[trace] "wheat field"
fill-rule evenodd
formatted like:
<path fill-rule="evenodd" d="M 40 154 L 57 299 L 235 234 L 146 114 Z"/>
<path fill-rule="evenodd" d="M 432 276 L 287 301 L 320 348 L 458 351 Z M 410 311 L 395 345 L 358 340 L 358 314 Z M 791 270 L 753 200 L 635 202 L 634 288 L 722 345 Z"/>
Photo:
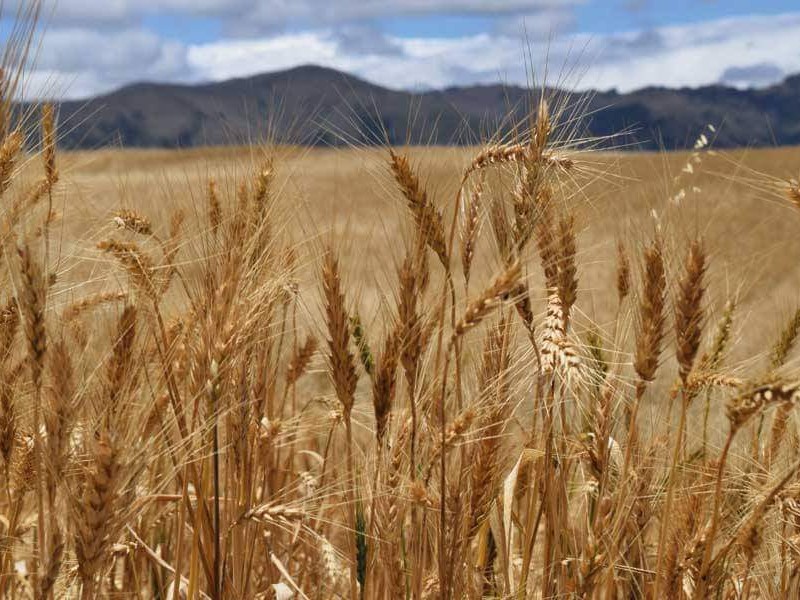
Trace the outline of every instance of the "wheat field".
<path fill-rule="evenodd" d="M 659 226 L 668 234 L 665 241 L 677 247 L 696 236 L 703 237 L 712 253 L 710 308 L 720 309 L 728 299 L 736 299 L 742 311 L 739 340 L 733 351 L 737 362 L 767 351 L 764 344 L 794 312 L 800 275 L 794 266 L 800 243 L 794 233 L 800 216 L 783 189 L 798 171 L 798 149 L 792 148 L 704 152 L 701 165 L 690 175 L 682 171 L 693 155 L 688 152 L 648 153 L 592 153 L 584 156 L 589 173 L 565 201 L 576 216 L 580 259 L 586 262 L 578 292 L 585 324 L 607 325 L 616 312 L 616 291 L 606 283 L 615 276 L 618 240 L 638 251 Z M 91 253 L 102 228 L 110 229 L 115 211 L 135 206 L 166 231 L 171 210 L 181 209 L 194 229 L 205 228 L 208 178 L 214 178 L 227 196 L 222 200 L 234 211 L 237 185 L 259 167 L 259 161 L 274 152 L 281 156 L 276 174 L 275 219 L 309 261 L 330 241 L 341 254 L 354 300 L 364 317 L 380 319 L 380 309 L 414 227 L 387 164 L 386 148 L 319 149 L 278 146 L 274 148 L 257 147 L 207 148 L 192 150 L 102 150 L 62 154 L 65 191 L 62 229 L 74 245 L 67 254 Z M 405 149 L 438 206 L 452 214 L 461 172 L 480 148 L 410 147 Z M 484 282 L 498 269 L 496 241 L 488 230 L 479 237 L 480 250 L 476 252 L 476 271 Z M 513 193 L 507 182 L 497 189 L 500 195 Z M 689 195 L 678 204 L 671 202 L 683 189 Z M 526 276 L 540 282 L 541 276 L 532 268 Z M 547 301 L 542 285 L 537 299 Z"/>
<path fill-rule="evenodd" d="M 19 53 L 5 53 L 0 90 L 0 219 L 3 288 L 0 307 L 0 598 L 320 599 L 443 598 L 791 598 L 800 596 L 800 439 L 795 408 L 800 392 L 796 342 L 800 329 L 800 186 L 797 148 L 716 152 L 710 123 L 688 152 L 644 154 L 590 150 L 594 140 L 576 137 L 557 98 L 532 97 L 533 114 L 509 138 L 467 148 L 386 147 L 322 149 L 275 145 L 177 151 L 132 150 L 60 151 L 58 111 L 46 104 L 30 116 L 13 114 Z"/>

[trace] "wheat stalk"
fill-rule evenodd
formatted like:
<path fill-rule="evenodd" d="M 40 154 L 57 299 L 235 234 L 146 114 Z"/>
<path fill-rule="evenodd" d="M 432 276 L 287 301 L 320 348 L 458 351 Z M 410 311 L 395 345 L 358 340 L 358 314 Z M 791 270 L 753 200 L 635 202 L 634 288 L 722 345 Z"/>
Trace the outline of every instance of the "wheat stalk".
<path fill-rule="evenodd" d="M 207 191 L 208 207 L 208 220 L 212 233 L 216 236 L 221 225 L 223 218 L 222 208 L 219 196 L 217 184 L 215 178 L 209 178 Z"/>
<path fill-rule="evenodd" d="M 508 298 L 510 294 L 516 287 L 521 274 L 521 267 L 519 261 L 515 261 L 505 271 L 498 275 L 488 287 L 476 298 L 471 301 L 461 319 L 457 322 L 453 334 L 453 340 L 461 336 L 479 324 L 499 303 Z"/>
<path fill-rule="evenodd" d="M 630 263 L 625 246 L 620 240 L 617 245 L 617 260 L 616 283 L 617 294 L 620 305 L 630 293 L 631 283 L 631 270 Z"/>
<path fill-rule="evenodd" d="M 60 177 L 56 165 L 56 142 L 55 119 L 55 113 L 53 105 L 48 103 L 42 107 L 41 123 L 42 129 L 42 153 L 47 191 L 51 190 Z"/>
<path fill-rule="evenodd" d="M 481 207 L 483 191 L 483 182 L 479 182 L 475 187 L 471 194 L 463 195 L 463 223 L 461 239 L 461 258 L 463 274 L 466 286 L 469 285 L 472 264 L 474 257 L 477 240 L 479 234 L 480 226 Z"/>
<path fill-rule="evenodd" d="M 299 347 L 294 357 L 290 360 L 286 375 L 286 380 L 287 386 L 294 385 L 303 375 L 307 370 L 316 351 L 318 346 L 318 340 L 313 336 L 309 335 L 306 339 L 302 346 Z"/>
<path fill-rule="evenodd" d="M 157 298 L 159 294 L 154 281 L 154 270 L 152 259 L 141 251 L 138 245 L 132 242 L 124 242 L 113 239 L 98 242 L 97 248 L 114 256 L 129 274 L 133 282 L 149 296 L 153 299 Z"/>
<path fill-rule="evenodd" d="M 349 348 L 350 336 L 349 321 L 343 294 L 338 260 L 332 249 L 328 248 L 323 255 L 322 281 L 325 303 L 324 307 L 329 338 L 328 339 L 330 371 L 335 391 L 342 408 L 347 437 L 347 452 L 348 494 L 352 493 L 348 486 L 355 486 L 353 460 L 351 414 L 354 403 L 357 378 L 354 358 Z M 357 587 L 357 549 L 350 535 L 349 548 L 354 559 L 351 564 L 350 575 L 351 594 L 355 596 Z M 354 502 L 350 500 L 348 514 L 350 531 L 356 531 L 356 516 Z"/>
<path fill-rule="evenodd" d="M 373 383 L 373 405 L 376 423 L 376 440 L 379 447 L 382 445 L 388 425 L 389 416 L 393 406 L 396 388 L 396 373 L 399 359 L 400 347 L 400 329 L 396 327 L 391 330 L 384 343 L 378 362 Z"/>
<path fill-rule="evenodd" d="M 664 309 L 666 281 L 660 242 L 655 241 L 645 250 L 643 272 L 643 290 L 641 296 L 637 321 L 636 346 L 634 365 L 636 372 L 643 381 L 653 381 L 659 364 L 664 334 L 664 324 L 665 320 Z"/>
<path fill-rule="evenodd" d="M 6 192 L 11 185 L 16 164 L 17 157 L 22 147 L 23 141 L 23 135 L 18 129 L 4 138 L 0 151 L 0 196 Z"/>
<path fill-rule="evenodd" d="M 790 201 L 794 203 L 800 209 L 800 183 L 797 179 L 793 179 L 788 182 L 787 191 L 787 195 Z"/>
<path fill-rule="evenodd" d="M 565 324 L 569 323 L 570 312 L 577 298 L 577 274 L 576 259 L 577 249 L 575 235 L 574 215 L 570 215 L 560 221 L 559 226 L 558 290 L 558 294 L 561 302 Z"/>
<path fill-rule="evenodd" d="M 132 209 L 120 209 L 114 213 L 114 222 L 121 228 L 145 236 L 150 236 L 153 232 L 151 221 L 145 216 Z"/>
<path fill-rule="evenodd" d="M 426 191 L 412 169 L 407 157 L 390 150 L 390 165 L 395 181 L 403 194 L 412 213 L 421 236 L 436 254 L 445 268 L 449 269 L 449 261 L 447 253 L 442 216 L 430 201 Z"/>
<path fill-rule="evenodd" d="M 64 322 L 69 323 L 73 322 L 92 309 L 105 304 L 128 300 L 128 294 L 120 291 L 115 292 L 104 292 L 89 296 L 82 297 L 68 305 L 61 313 L 61 318 Z"/>
<path fill-rule="evenodd" d="M 95 593 L 96 577 L 101 571 L 107 558 L 107 551 L 113 541 L 111 537 L 118 512 L 117 504 L 119 496 L 123 466 L 120 461 L 119 450 L 111 437 L 106 433 L 101 433 L 100 438 L 92 444 L 91 467 L 84 477 L 81 493 L 74 498 L 75 526 L 75 552 L 78 564 L 78 573 L 82 582 L 82 599 L 91 600 Z"/>
<path fill-rule="evenodd" d="M 337 396 L 342 406 L 343 411 L 346 416 L 352 411 L 357 380 L 354 358 L 349 348 L 350 338 L 349 320 L 342 291 L 338 260 L 332 250 L 328 249 L 324 254 L 322 272 L 322 280 L 325 303 L 324 307 L 329 336 L 328 341 L 329 353 L 328 357 L 331 365 L 331 374 Z"/>
<path fill-rule="evenodd" d="M 680 280 L 678 296 L 675 302 L 675 325 L 677 358 L 679 366 L 680 377 L 685 384 L 691 371 L 699 348 L 704 317 L 702 301 L 705 290 L 703 278 L 706 270 L 705 253 L 702 244 L 698 239 L 691 243 L 686 259 L 684 277 Z"/>
<path fill-rule="evenodd" d="M 490 144 L 475 156 L 465 171 L 462 180 L 466 181 L 472 174 L 488 167 L 527 160 L 530 152 L 530 145 L 526 143 Z M 548 166 L 567 171 L 571 170 L 575 164 L 571 158 L 554 153 L 542 155 L 542 161 Z"/>

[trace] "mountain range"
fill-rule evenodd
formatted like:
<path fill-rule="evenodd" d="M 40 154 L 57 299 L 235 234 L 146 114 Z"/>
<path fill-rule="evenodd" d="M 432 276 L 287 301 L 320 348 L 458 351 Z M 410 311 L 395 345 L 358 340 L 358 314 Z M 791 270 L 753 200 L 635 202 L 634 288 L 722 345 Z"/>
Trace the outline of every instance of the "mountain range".
<path fill-rule="evenodd" d="M 526 114 L 537 91 L 510 85 L 478 85 L 412 93 L 388 89 L 336 70 L 315 66 L 303 66 L 283 71 L 199 85 L 147 83 L 129 85 L 111 93 L 81 101 L 67 101 L 60 103 L 61 145 L 70 149 L 92 149 L 106 146 L 175 148 L 265 141 L 327 145 L 350 143 L 402 143 L 467 144 L 485 139 L 487 133 L 506 132 Z M 713 144 L 719 147 L 786 145 L 800 144 L 800 74 L 767 88 L 743 90 L 718 85 L 675 89 L 651 87 L 624 94 L 615 91 L 577 92 L 546 90 L 562 110 L 572 138 L 598 137 L 598 145 L 622 148 L 688 148 L 707 124 L 713 124 L 717 131 Z"/>

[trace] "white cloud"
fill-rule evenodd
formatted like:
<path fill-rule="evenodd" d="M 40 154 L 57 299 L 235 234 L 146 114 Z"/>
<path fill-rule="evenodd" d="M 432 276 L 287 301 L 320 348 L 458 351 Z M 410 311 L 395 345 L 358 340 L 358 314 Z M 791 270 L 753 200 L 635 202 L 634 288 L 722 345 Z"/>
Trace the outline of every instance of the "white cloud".
<path fill-rule="evenodd" d="M 284 69 L 308 63 L 338 68 L 391 88 L 424 88 L 494 82 L 526 84 L 528 47 L 520 35 L 501 31 L 451 38 L 405 38 L 380 35 L 360 46 L 342 37 L 342 27 L 324 27 L 297 33 L 288 33 L 259 38 L 229 39 L 185 46 L 139 30 L 97 31 L 55 28 L 46 37 L 39 66 L 47 82 L 68 83 L 71 98 L 110 89 L 122 83 L 144 79 L 168 81 L 213 81 Z M 800 12 L 786 15 L 737 17 L 687 25 L 594 36 L 583 34 L 562 35 L 551 42 L 531 42 L 534 72 L 543 73 L 545 56 L 549 62 L 549 83 L 560 83 L 569 87 L 629 90 L 651 85 L 696 86 L 725 81 L 741 87 L 770 84 L 778 74 L 800 72 Z M 560 73 L 576 73 L 560 82 Z M 405 0 L 409 7 L 419 0 Z M 189 0 L 168 0 L 175 4 Z"/>
<path fill-rule="evenodd" d="M 149 14 L 174 13 L 185 17 L 200 16 L 213 16 L 228 22 L 235 28 L 256 26 L 267 27 L 283 26 L 289 23 L 303 23 L 307 25 L 331 24 L 386 17 L 440 14 L 469 14 L 492 15 L 535 14 L 540 11 L 569 10 L 587 0 L 453 0 L 394 0 L 390 2 L 383 0 L 290 0 L 47 0 L 55 23 L 100 23 L 127 26 L 131 24 L 131 20 Z"/>
<path fill-rule="evenodd" d="M 164 39 L 151 32 L 137 29 L 118 31 L 112 33 L 78 28 L 63 28 L 47 31 L 40 49 L 33 56 L 34 69 L 25 82 L 23 93 L 25 97 L 59 97 L 80 98 L 100 92 L 104 92 L 134 81 L 190 81 L 198 79 L 192 74 L 187 61 L 187 48 L 181 43 Z"/>
<path fill-rule="evenodd" d="M 341 53 L 337 39 L 331 30 L 279 36 L 265 40 L 244 40 L 197 45 L 189 47 L 188 62 L 194 72 L 202 79 L 217 80 L 250 75 L 265 71 L 280 70 L 307 63 L 341 69 L 393 89 L 436 88 L 462 83 L 487 82 L 508 79 L 515 82 L 524 76 L 524 46 L 520 40 L 509 38 L 493 38 L 488 34 L 451 39 L 419 39 L 390 38 L 397 51 L 393 53 Z"/>
<path fill-rule="evenodd" d="M 181 47 L 178 43 L 162 39 L 154 33 L 142 30 L 128 30 L 116 32 L 112 35 L 96 31 L 77 28 L 57 29 L 47 34 L 41 50 L 37 57 L 37 66 L 46 69 L 64 69 L 70 71 L 93 69 L 101 72 L 122 74 L 129 68 L 139 69 L 143 66 L 151 67 L 160 63 L 167 56 L 175 50 L 176 46 Z M 168 69 L 163 75 L 171 75 Z"/>
<path fill-rule="evenodd" d="M 786 73 L 800 72 L 800 12 L 782 15 L 738 17 L 688 25 L 659 28 L 656 41 L 649 47 L 645 46 L 636 52 L 615 53 L 615 45 L 629 43 L 636 38 L 636 33 L 613 36 L 603 42 L 605 48 L 597 54 L 597 65 L 590 72 L 588 84 L 604 88 L 617 87 L 624 91 L 650 85 L 661 85 L 671 87 L 704 85 L 719 82 L 730 68 L 767 63 Z M 756 78 L 751 81 L 739 80 L 738 84 L 743 87 L 771 83 Z"/>
<path fill-rule="evenodd" d="M 141 17 L 147 15 L 169 13 L 181 15 L 185 17 L 198 16 L 234 16 L 245 11 L 252 11 L 257 4 L 257 0 L 44 0 L 45 8 L 43 12 L 46 21 L 56 26 L 67 24 L 91 24 L 113 26 L 120 28 L 130 27 Z M 29 0 L 20 0 L 24 3 Z"/>
<path fill-rule="evenodd" d="M 581 87 L 616 88 L 623 91 L 654 85 L 677 87 L 706 85 L 718 82 L 731 68 L 768 63 L 785 74 L 800 71 L 800 18 L 799 14 L 743 17 L 606 36 L 569 35 L 533 45 L 534 72 L 544 73 L 544 59 L 549 60 L 549 70 L 557 79 L 560 73 L 575 72 L 564 84 Z M 189 61 L 196 72 L 209 79 L 222 79 L 232 75 L 240 76 L 312 62 L 351 71 L 375 82 L 392 88 L 437 87 L 502 80 L 520 84 L 526 84 L 526 45 L 520 36 L 480 34 L 458 38 L 395 38 L 390 41 L 402 51 L 389 56 L 339 52 L 328 31 L 317 31 L 298 35 L 277 36 L 268 40 L 222 41 L 190 48 Z M 739 75 L 738 85 L 772 83 L 759 77 L 749 81 Z"/>
<path fill-rule="evenodd" d="M 223 41 L 190 46 L 188 50 L 188 64 L 202 79 L 217 80 L 246 76 L 262 72 L 285 69 L 305 63 L 344 68 L 352 63 L 350 57 L 337 53 L 337 43 L 328 33 L 314 32 L 282 35 L 260 40 Z"/>
<path fill-rule="evenodd" d="M 252 11 L 244 14 L 244 24 L 251 23 L 272 26 L 293 22 L 329 24 L 393 16 L 419 16 L 437 14 L 470 14 L 494 16 L 547 13 L 551 11 L 569 11 L 586 0 L 494 0 L 490 2 L 483 0 L 394 0 L 390 2 L 383 0 L 338 0 L 334 2 L 327 0 L 268 0 L 257 3 Z"/>

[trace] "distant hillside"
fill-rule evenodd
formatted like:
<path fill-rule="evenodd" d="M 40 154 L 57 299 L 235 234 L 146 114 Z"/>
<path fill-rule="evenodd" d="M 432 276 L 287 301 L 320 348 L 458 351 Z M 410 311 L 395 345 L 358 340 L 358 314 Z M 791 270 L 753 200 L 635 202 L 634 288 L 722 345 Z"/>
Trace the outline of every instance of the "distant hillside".
<path fill-rule="evenodd" d="M 61 107 L 63 146 L 70 148 L 95 148 L 110 145 L 133 147 L 183 147 L 232 144 L 262 140 L 268 135 L 279 141 L 320 144 L 339 144 L 346 140 L 369 143 L 378 141 L 449 144 L 472 143 L 484 133 L 502 129 L 507 114 L 524 115 L 530 91 L 520 87 L 496 85 L 461 87 L 415 94 L 387 89 L 338 71 L 314 66 L 304 66 L 285 71 L 201 85 L 137 84 L 85 101 L 63 103 Z M 682 148 L 690 145 L 707 122 L 718 126 L 717 147 L 800 144 L 800 74 L 766 89 L 745 91 L 719 86 L 686 89 L 647 88 L 623 95 L 613 92 L 562 95 L 565 104 L 587 115 L 576 127 L 576 135 L 606 136 L 625 131 L 628 135 L 612 140 L 615 146 L 634 144 L 641 148 Z"/>

